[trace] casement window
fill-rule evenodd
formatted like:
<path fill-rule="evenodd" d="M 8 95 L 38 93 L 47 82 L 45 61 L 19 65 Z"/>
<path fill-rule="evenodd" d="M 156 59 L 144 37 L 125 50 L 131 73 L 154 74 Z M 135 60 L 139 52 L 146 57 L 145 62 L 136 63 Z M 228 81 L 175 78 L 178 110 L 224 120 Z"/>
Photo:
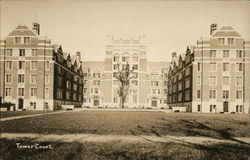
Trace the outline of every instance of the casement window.
<path fill-rule="evenodd" d="M 216 71 L 217 70 L 216 63 L 215 62 L 211 62 L 210 65 L 210 71 Z"/>
<path fill-rule="evenodd" d="M 159 84 L 159 82 L 157 81 L 151 81 L 151 86 L 158 86 Z"/>
<path fill-rule="evenodd" d="M 241 77 L 236 77 L 236 85 L 238 86 L 242 86 L 243 84 L 243 78 Z"/>
<path fill-rule="evenodd" d="M 228 99 L 229 97 L 229 90 L 223 90 L 223 99 Z"/>
<path fill-rule="evenodd" d="M 236 63 L 236 70 L 239 71 L 243 71 L 243 63 Z"/>
<path fill-rule="evenodd" d="M 186 91 L 185 92 L 185 100 L 187 101 L 191 100 L 191 94 L 190 90 Z"/>
<path fill-rule="evenodd" d="M 24 83 L 24 74 L 18 74 L 18 83 Z"/>
<path fill-rule="evenodd" d="M 209 77 L 210 83 L 210 85 L 214 85 L 213 86 L 217 84 L 217 77 L 215 76 L 211 76 Z"/>
<path fill-rule="evenodd" d="M 31 90 L 30 94 L 31 92 L 30 96 L 35 97 L 33 96 L 37 96 L 37 88 L 31 88 Z"/>
<path fill-rule="evenodd" d="M 31 83 L 37 83 L 37 75 L 31 75 Z"/>
<path fill-rule="evenodd" d="M 197 80 L 196 84 L 199 85 L 201 84 L 201 76 L 197 76 Z"/>
<path fill-rule="evenodd" d="M 210 90 L 209 93 L 209 98 L 211 99 L 215 99 L 216 97 L 216 90 Z"/>
<path fill-rule="evenodd" d="M 93 80 L 93 85 L 98 85 L 99 87 L 100 83 L 100 80 Z"/>
<path fill-rule="evenodd" d="M 50 63 L 51 62 L 47 61 L 45 63 L 45 69 L 48 70 L 50 69 Z"/>
<path fill-rule="evenodd" d="M 223 63 L 223 71 L 229 71 L 229 63 Z"/>
<path fill-rule="evenodd" d="M 210 58 L 215 58 L 216 56 L 216 50 L 210 50 Z"/>
<path fill-rule="evenodd" d="M 37 61 L 31 61 L 31 69 L 33 70 L 37 69 Z"/>
<path fill-rule="evenodd" d="M 13 54 L 13 50 L 11 49 L 7 49 L 6 52 L 6 56 L 12 56 Z"/>
<path fill-rule="evenodd" d="M 234 43 L 234 38 L 228 38 L 228 43 L 229 45 L 233 45 Z"/>
<path fill-rule="evenodd" d="M 138 57 L 135 53 L 135 55 L 133 55 L 133 62 L 138 62 Z"/>
<path fill-rule="evenodd" d="M 5 88 L 5 96 L 11 96 L 12 92 L 12 88 Z"/>
<path fill-rule="evenodd" d="M 32 55 L 33 56 L 37 56 L 37 49 L 32 49 L 32 53 L 31 51 Z"/>
<path fill-rule="evenodd" d="M 117 55 L 113 57 L 113 61 L 115 62 L 119 62 L 119 56 Z"/>
<path fill-rule="evenodd" d="M 138 65 L 136 63 L 134 66 L 133 64 L 133 69 L 136 70 L 138 70 Z"/>
<path fill-rule="evenodd" d="M 218 40 L 218 44 L 222 44 L 220 45 L 225 44 L 225 38 L 219 38 Z"/>
<path fill-rule="evenodd" d="M 223 58 L 228 58 L 229 56 L 230 51 L 228 50 L 223 50 Z"/>
<path fill-rule="evenodd" d="M 242 99 L 243 92 L 241 91 L 236 91 L 236 99 Z"/>
<path fill-rule="evenodd" d="M 5 68 L 8 69 L 12 69 L 12 61 L 6 61 L 5 64 Z"/>
<path fill-rule="evenodd" d="M 7 83 L 11 83 L 12 81 L 12 74 L 6 74 L 6 77 L 5 82 Z"/>
<path fill-rule="evenodd" d="M 48 98 L 49 98 L 49 88 L 45 88 L 45 97 Z"/>
<path fill-rule="evenodd" d="M 199 61 L 197 64 L 197 71 L 201 71 L 201 63 Z"/>
<path fill-rule="evenodd" d="M 19 56 L 25 56 L 25 49 L 19 49 Z"/>
<path fill-rule="evenodd" d="M 30 37 L 24 37 L 24 44 L 29 44 L 30 42 Z"/>
<path fill-rule="evenodd" d="M 236 58 L 242 58 L 243 56 L 243 51 L 241 50 L 236 50 Z"/>
<path fill-rule="evenodd" d="M 25 61 L 18 61 L 18 69 L 25 69 Z"/>
<path fill-rule="evenodd" d="M 229 85 L 229 76 L 223 76 L 223 80 L 221 81 L 223 81 L 223 85 Z"/>
<path fill-rule="evenodd" d="M 197 99 L 200 99 L 201 97 L 201 90 L 197 90 Z"/>
<path fill-rule="evenodd" d="M 16 44 L 20 44 L 21 42 L 21 37 L 15 37 L 15 42 Z"/>
<path fill-rule="evenodd" d="M 24 88 L 18 88 L 18 96 L 24 96 Z"/>

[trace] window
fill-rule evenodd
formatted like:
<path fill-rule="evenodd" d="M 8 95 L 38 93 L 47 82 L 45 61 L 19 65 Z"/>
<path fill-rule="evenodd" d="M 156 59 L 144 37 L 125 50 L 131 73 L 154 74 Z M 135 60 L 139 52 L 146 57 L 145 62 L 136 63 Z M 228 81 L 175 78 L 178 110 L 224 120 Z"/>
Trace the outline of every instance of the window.
<path fill-rule="evenodd" d="M 114 64 L 113 68 L 114 70 L 118 69 L 118 64 Z"/>
<path fill-rule="evenodd" d="M 158 90 L 158 94 L 162 93 L 161 92 L 159 88 Z"/>
<path fill-rule="evenodd" d="M 191 99 L 191 94 L 190 90 L 186 91 L 185 92 L 185 100 L 188 101 Z"/>
<path fill-rule="evenodd" d="M 200 112 L 201 110 L 201 105 L 197 105 L 197 111 Z"/>
<path fill-rule="evenodd" d="M 32 96 L 37 96 L 37 88 L 31 88 L 31 93 L 30 91 L 31 95 Z"/>
<path fill-rule="evenodd" d="M 24 83 L 24 74 L 18 74 L 18 83 Z"/>
<path fill-rule="evenodd" d="M 243 78 L 241 77 L 236 77 L 236 85 L 238 86 L 242 86 L 243 82 Z"/>
<path fill-rule="evenodd" d="M 45 66 L 46 70 L 48 70 L 50 69 L 50 63 L 51 62 L 47 61 L 45 63 L 46 68 Z"/>
<path fill-rule="evenodd" d="M 167 94 L 167 89 L 164 89 L 164 94 Z"/>
<path fill-rule="evenodd" d="M 217 80 L 216 76 L 211 76 L 209 77 L 210 81 L 210 85 L 216 85 L 216 80 Z"/>
<path fill-rule="evenodd" d="M 189 78 L 185 80 L 185 88 L 189 88 L 190 86 L 190 78 Z"/>
<path fill-rule="evenodd" d="M 7 66 L 5 66 L 6 68 L 7 69 L 12 69 L 12 61 L 6 61 L 5 65 Z"/>
<path fill-rule="evenodd" d="M 234 44 L 234 38 L 228 38 L 228 44 L 230 45 Z"/>
<path fill-rule="evenodd" d="M 242 99 L 242 96 L 243 92 L 241 91 L 236 91 L 236 99 Z"/>
<path fill-rule="evenodd" d="M 225 38 L 219 38 L 218 40 L 218 44 L 225 44 Z"/>
<path fill-rule="evenodd" d="M 169 81 L 164 81 L 163 84 L 165 86 L 167 86 L 168 82 Z"/>
<path fill-rule="evenodd" d="M 21 37 L 15 37 L 15 43 L 20 44 L 21 42 Z"/>
<path fill-rule="evenodd" d="M 236 63 L 236 64 L 237 69 L 235 70 L 239 71 L 243 71 L 243 63 Z"/>
<path fill-rule="evenodd" d="M 223 56 L 224 58 L 228 58 L 229 56 L 229 50 L 223 50 Z"/>
<path fill-rule="evenodd" d="M 31 69 L 34 69 L 32 70 L 37 69 L 37 61 L 31 61 Z"/>
<path fill-rule="evenodd" d="M 37 75 L 31 75 L 31 83 L 37 83 Z"/>
<path fill-rule="evenodd" d="M 32 56 L 37 56 L 37 49 L 32 49 Z"/>
<path fill-rule="evenodd" d="M 201 76 L 197 76 L 197 80 L 196 84 L 199 85 L 201 84 Z"/>
<path fill-rule="evenodd" d="M 229 77 L 227 76 L 223 76 L 223 85 L 229 85 Z"/>
<path fill-rule="evenodd" d="M 241 105 L 236 105 L 236 112 L 242 112 L 243 110 L 243 106 Z"/>
<path fill-rule="evenodd" d="M 182 100 L 182 93 L 178 93 L 178 102 L 181 102 Z"/>
<path fill-rule="evenodd" d="M 56 98 L 58 99 L 62 99 L 62 90 L 61 89 L 57 89 L 56 92 Z"/>
<path fill-rule="evenodd" d="M 11 49 L 7 49 L 6 54 L 8 56 L 12 56 L 13 50 Z"/>
<path fill-rule="evenodd" d="M 49 75 L 45 75 L 45 83 L 48 84 L 49 82 Z"/>
<path fill-rule="evenodd" d="M 19 49 L 19 56 L 25 56 L 25 49 Z"/>
<path fill-rule="evenodd" d="M 190 67 L 189 67 L 187 68 L 186 68 L 185 72 L 185 76 L 188 76 L 190 73 Z"/>
<path fill-rule="evenodd" d="M 229 97 L 229 90 L 223 90 L 223 99 L 228 99 Z"/>
<path fill-rule="evenodd" d="M 223 63 L 223 71 L 229 71 L 229 63 Z"/>
<path fill-rule="evenodd" d="M 12 75 L 10 74 L 6 74 L 6 81 L 5 79 L 6 83 L 11 83 L 12 81 Z"/>
<path fill-rule="evenodd" d="M 5 91 L 5 96 L 11 96 L 12 92 L 12 88 L 6 88 Z"/>
<path fill-rule="evenodd" d="M 158 86 L 158 81 L 151 81 L 151 86 Z"/>
<path fill-rule="evenodd" d="M 236 57 L 238 58 L 242 58 L 243 56 L 243 51 L 241 50 L 236 50 Z"/>
<path fill-rule="evenodd" d="M 49 98 L 49 88 L 45 88 L 45 97 L 48 98 Z"/>
<path fill-rule="evenodd" d="M 114 62 L 119 62 L 119 56 L 115 56 L 113 59 Z"/>
<path fill-rule="evenodd" d="M 137 55 L 133 55 L 133 62 L 138 62 L 138 56 Z"/>
<path fill-rule="evenodd" d="M 128 62 L 129 61 L 129 57 L 122 57 L 122 62 Z"/>
<path fill-rule="evenodd" d="M 19 61 L 18 63 L 20 64 L 18 65 L 19 67 L 17 68 L 22 69 L 26 68 L 25 67 L 25 61 Z"/>
<path fill-rule="evenodd" d="M 98 88 L 95 88 L 94 90 L 97 95 L 99 92 Z"/>
<path fill-rule="evenodd" d="M 133 73 L 133 78 L 136 78 L 134 79 L 138 78 L 138 73 Z"/>
<path fill-rule="evenodd" d="M 70 81 L 66 81 L 66 87 L 67 89 L 71 89 L 71 82 Z"/>
<path fill-rule="evenodd" d="M 24 96 L 24 88 L 18 88 L 18 96 Z"/>
<path fill-rule="evenodd" d="M 83 93 L 87 93 L 87 88 L 84 88 L 83 91 Z"/>
<path fill-rule="evenodd" d="M 182 82 L 179 82 L 178 85 L 178 91 L 182 90 Z"/>
<path fill-rule="evenodd" d="M 210 71 L 216 71 L 216 63 L 215 62 L 211 62 L 210 65 Z"/>
<path fill-rule="evenodd" d="M 29 44 L 30 42 L 30 37 L 24 37 L 24 42 L 25 44 Z"/>
<path fill-rule="evenodd" d="M 210 50 L 210 58 L 212 58 L 216 57 L 216 50 Z"/>
<path fill-rule="evenodd" d="M 100 80 L 94 80 L 93 83 L 93 85 L 98 85 L 99 87 L 100 83 Z"/>
<path fill-rule="evenodd" d="M 101 74 L 99 73 L 93 73 L 93 77 L 98 78 L 100 78 Z"/>
<path fill-rule="evenodd" d="M 199 62 L 197 63 L 198 67 L 197 65 L 197 71 L 201 71 L 201 63 Z"/>
<path fill-rule="evenodd" d="M 197 90 L 197 99 L 200 99 L 201 97 L 201 90 Z"/>
<path fill-rule="evenodd" d="M 135 70 L 138 70 L 138 65 L 133 65 L 133 69 Z"/>
<path fill-rule="evenodd" d="M 210 100 L 211 99 L 215 99 L 216 97 L 216 90 L 210 90 L 209 95 Z"/>

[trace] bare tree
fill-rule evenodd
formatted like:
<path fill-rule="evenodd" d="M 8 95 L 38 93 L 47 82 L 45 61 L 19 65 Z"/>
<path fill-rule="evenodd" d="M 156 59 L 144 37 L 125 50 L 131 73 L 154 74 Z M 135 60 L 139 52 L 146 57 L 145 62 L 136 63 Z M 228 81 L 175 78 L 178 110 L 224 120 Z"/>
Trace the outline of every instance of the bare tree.
<path fill-rule="evenodd" d="M 131 90 L 130 89 L 130 85 L 131 81 L 133 78 L 134 71 L 134 67 L 131 68 L 128 62 L 125 64 L 117 63 L 118 72 L 116 73 L 115 78 L 118 80 L 119 84 L 119 88 L 117 94 L 119 95 L 120 103 L 121 108 L 124 108 L 125 100 L 126 102 L 127 97 L 129 94 Z"/>

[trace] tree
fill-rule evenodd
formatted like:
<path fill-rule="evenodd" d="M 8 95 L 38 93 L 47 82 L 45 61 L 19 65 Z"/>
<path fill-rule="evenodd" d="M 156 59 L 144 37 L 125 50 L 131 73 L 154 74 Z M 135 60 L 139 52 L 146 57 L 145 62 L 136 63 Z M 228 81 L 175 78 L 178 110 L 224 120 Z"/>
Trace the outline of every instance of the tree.
<path fill-rule="evenodd" d="M 130 89 L 130 85 L 131 81 L 133 78 L 134 71 L 134 67 L 131 68 L 128 62 L 125 64 L 123 64 L 117 63 L 117 67 L 118 71 L 115 75 L 115 78 L 118 80 L 119 84 L 119 88 L 117 93 L 119 97 L 120 101 L 120 104 L 121 108 L 124 108 L 125 100 L 126 102 L 127 97 L 129 94 L 131 90 Z"/>

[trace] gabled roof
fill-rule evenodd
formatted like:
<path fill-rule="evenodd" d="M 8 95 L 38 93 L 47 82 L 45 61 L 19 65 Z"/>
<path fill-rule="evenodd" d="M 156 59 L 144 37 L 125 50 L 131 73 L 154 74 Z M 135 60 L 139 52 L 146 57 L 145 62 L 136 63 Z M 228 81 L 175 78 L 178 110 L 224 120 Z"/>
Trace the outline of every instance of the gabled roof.
<path fill-rule="evenodd" d="M 241 37 L 241 35 L 235 31 L 232 27 L 228 26 L 224 26 L 222 27 L 218 30 L 213 33 L 212 36 L 213 37 Z"/>
<path fill-rule="evenodd" d="M 10 33 L 9 32 L 8 36 L 38 36 L 34 31 L 30 30 L 27 26 L 22 26 L 20 25 Z"/>

